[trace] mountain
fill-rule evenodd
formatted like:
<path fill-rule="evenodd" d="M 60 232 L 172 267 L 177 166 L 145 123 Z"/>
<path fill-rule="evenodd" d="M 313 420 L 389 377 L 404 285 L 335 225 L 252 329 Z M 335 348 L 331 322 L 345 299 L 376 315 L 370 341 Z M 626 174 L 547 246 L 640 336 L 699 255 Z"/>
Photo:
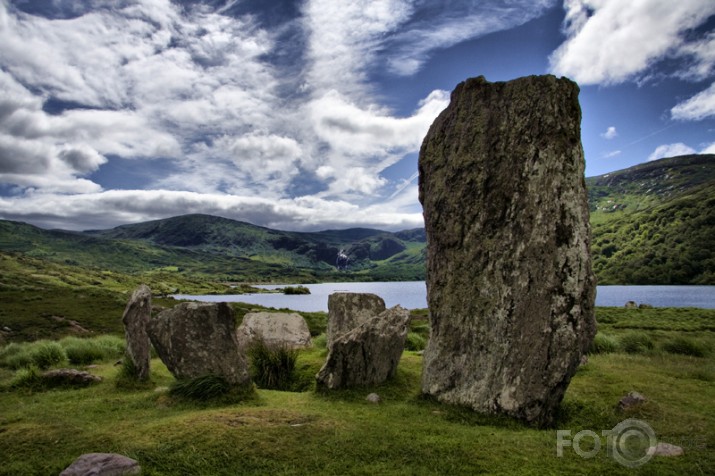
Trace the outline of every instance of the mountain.
<path fill-rule="evenodd" d="M 350 280 L 424 280 L 425 229 L 406 230 L 395 233 L 363 228 L 306 233 L 275 230 L 216 216 L 195 214 L 99 230 L 80 232 L 45 230 L 23 223 L 0 220 L 0 252 L 14 252 L 59 263 L 131 273 L 170 270 L 211 280 L 262 282 Z M 596 177 L 587 178 L 593 235 L 592 248 L 594 267 L 600 284 L 715 284 L 715 155 L 689 155 L 650 162 Z M 335 269 L 340 251 L 348 257 L 346 270 Z"/>

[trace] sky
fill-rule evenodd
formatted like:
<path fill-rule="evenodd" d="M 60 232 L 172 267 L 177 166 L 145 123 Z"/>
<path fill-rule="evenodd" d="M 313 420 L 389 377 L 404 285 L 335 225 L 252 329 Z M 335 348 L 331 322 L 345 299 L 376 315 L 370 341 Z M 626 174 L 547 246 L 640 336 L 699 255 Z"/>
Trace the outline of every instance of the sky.
<path fill-rule="evenodd" d="M 579 83 L 586 176 L 600 175 L 659 158 L 694 153 L 715 153 L 715 0 L 172 0 L 0 0 L 0 218 L 71 230 L 98 229 L 192 213 L 207 213 L 278 229 L 305 231 L 359 227 L 399 230 L 423 226 L 416 181 L 418 150 L 430 125 L 449 102 L 450 92 L 464 79 L 483 75 L 488 81 L 503 81 L 534 74 L 565 76 Z"/>

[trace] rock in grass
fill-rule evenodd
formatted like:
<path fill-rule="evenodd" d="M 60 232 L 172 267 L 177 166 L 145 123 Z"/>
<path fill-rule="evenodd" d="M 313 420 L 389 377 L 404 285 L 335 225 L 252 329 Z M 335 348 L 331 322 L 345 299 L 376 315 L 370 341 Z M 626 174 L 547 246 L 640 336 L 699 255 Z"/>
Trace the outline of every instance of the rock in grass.
<path fill-rule="evenodd" d="M 101 382 L 102 378 L 85 371 L 82 371 L 74 369 L 54 369 L 43 372 L 41 375 L 43 382 L 51 386 L 87 386 L 96 383 Z"/>
<path fill-rule="evenodd" d="M 625 411 L 630 410 L 637 407 L 641 405 L 647 401 L 646 397 L 638 392 L 633 391 L 630 392 L 619 401 L 617 408 L 620 411 Z"/>
<path fill-rule="evenodd" d="M 300 314 L 291 313 L 250 312 L 245 315 L 241 324 L 237 330 L 239 341 L 243 349 L 248 349 L 253 341 L 260 337 L 268 347 L 283 346 L 294 349 L 306 348 L 311 346 L 311 340 L 310 331 L 305 320 Z"/>
<path fill-rule="evenodd" d="M 162 312 L 148 322 L 147 331 L 150 339 L 162 361 L 177 379 L 193 379 L 210 375 L 223 378 L 232 386 L 249 389 L 251 385 L 246 356 L 240 349 L 235 330 L 235 322 L 233 310 L 227 303 L 192 303 L 183 303 Z"/>
<path fill-rule="evenodd" d="M 683 448 L 679 446 L 664 442 L 658 442 L 653 451 L 653 455 L 658 456 L 670 457 L 679 456 L 683 456 L 684 452 Z"/>
<path fill-rule="evenodd" d="M 316 377 L 318 389 L 336 389 L 379 384 L 394 376 L 405 344 L 410 316 L 409 311 L 399 306 L 395 306 L 368 320 L 352 330 L 337 337 L 330 348 L 326 362 Z"/>
<path fill-rule="evenodd" d="M 60 476 L 114 476 L 137 475 L 141 474 L 141 467 L 137 461 L 122 455 L 109 453 L 91 453 L 82 455 L 78 458 L 68 467 L 60 473 Z"/>
<path fill-rule="evenodd" d="M 330 295 L 328 299 L 328 305 L 329 315 L 326 333 L 328 349 L 337 337 L 350 331 L 372 318 L 378 315 L 386 310 L 384 300 L 375 294 L 365 293 L 358 293 L 338 292 Z"/>
<path fill-rule="evenodd" d="M 146 331 L 146 327 L 151 317 L 152 304 L 151 301 L 151 291 L 149 287 L 142 284 L 133 292 L 131 297 L 126 306 L 122 319 L 125 330 L 125 336 L 127 344 L 126 351 L 126 358 L 130 359 L 135 370 L 135 377 L 139 380 L 147 380 L 150 375 L 151 343 Z"/>
<path fill-rule="evenodd" d="M 468 79 L 453 90 L 450 104 L 433 123 L 422 145 L 419 158 L 419 189 L 428 239 L 426 276 L 432 335 L 424 354 L 422 391 L 443 402 L 467 406 L 481 412 L 508 415 L 536 424 L 550 423 L 571 379 L 595 334 L 594 304 L 595 284 L 589 253 L 590 234 L 583 151 L 580 140 L 579 86 L 567 79 L 550 76 L 531 76 L 507 82 L 488 83 L 483 77 Z"/>
<path fill-rule="evenodd" d="M 368 402 L 374 404 L 379 404 L 381 401 L 381 397 L 376 393 L 371 393 L 367 395 L 366 400 Z"/>

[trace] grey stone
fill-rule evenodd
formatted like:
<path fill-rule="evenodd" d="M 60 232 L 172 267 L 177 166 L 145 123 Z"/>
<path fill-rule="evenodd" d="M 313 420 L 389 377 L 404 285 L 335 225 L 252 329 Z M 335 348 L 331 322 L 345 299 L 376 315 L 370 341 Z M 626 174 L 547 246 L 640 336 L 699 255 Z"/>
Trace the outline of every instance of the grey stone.
<path fill-rule="evenodd" d="M 638 307 L 636 302 L 634 301 L 627 301 L 624 306 L 626 308 L 630 309 L 634 309 Z"/>
<path fill-rule="evenodd" d="M 583 153 L 580 140 L 579 86 L 567 79 L 550 76 L 531 76 L 508 82 L 489 83 L 482 77 L 469 79 L 455 87 L 450 104 L 433 123 L 422 145 L 419 160 L 419 189 L 428 239 L 426 276 L 432 335 L 424 354 L 422 392 L 446 403 L 463 405 L 485 413 L 509 415 L 536 424 L 550 423 L 570 381 L 595 334 L 594 306 L 595 282 L 590 259 L 590 233 Z"/>
<path fill-rule="evenodd" d="M 101 377 L 92 374 L 86 371 L 82 371 L 74 369 L 55 369 L 42 372 L 42 379 L 54 385 L 81 386 L 86 386 L 103 381 Z"/>
<path fill-rule="evenodd" d="M 653 455 L 658 456 L 670 457 L 681 456 L 684 454 L 683 448 L 679 446 L 664 442 L 658 442 L 656 446 L 652 449 Z"/>
<path fill-rule="evenodd" d="M 617 406 L 618 410 L 623 411 L 629 410 L 641 405 L 647 401 L 646 397 L 638 392 L 634 391 L 630 392 L 620 400 Z"/>
<path fill-rule="evenodd" d="M 376 393 L 371 393 L 367 395 L 366 400 L 366 401 L 370 403 L 377 404 L 381 402 L 381 397 Z"/>
<path fill-rule="evenodd" d="M 126 358 L 130 359 L 136 371 L 136 378 L 139 380 L 147 380 L 150 375 L 151 343 L 146 331 L 146 327 L 151 317 L 152 304 L 150 287 L 142 284 L 133 292 L 128 302 L 123 315 L 122 320 L 125 330 L 125 336 L 127 344 L 126 351 Z"/>
<path fill-rule="evenodd" d="M 295 349 L 311 347 L 310 331 L 305 320 L 300 314 L 290 313 L 250 312 L 245 315 L 241 324 L 237 330 L 238 338 L 242 348 L 247 348 L 255 338 L 260 338 L 269 346 L 284 346 Z"/>
<path fill-rule="evenodd" d="M 235 386 L 248 388 L 251 384 L 245 354 L 240 351 L 235 329 L 234 313 L 227 303 L 183 303 L 162 312 L 148 323 L 147 332 L 159 356 L 172 374 L 178 379 L 189 379 L 212 375 L 224 377 L 228 383 Z"/>
<path fill-rule="evenodd" d="M 137 461 L 122 455 L 109 453 L 89 453 L 80 456 L 68 467 L 60 473 L 60 476 L 114 476 L 137 475 L 141 474 L 141 467 Z"/>
<path fill-rule="evenodd" d="M 379 384 L 394 376 L 405 344 L 410 316 L 408 310 L 395 306 L 368 320 L 352 330 L 337 337 L 330 348 L 326 362 L 316 377 L 318 389 L 336 389 Z"/>
<path fill-rule="evenodd" d="M 372 318 L 385 311 L 386 307 L 383 299 L 375 294 L 365 293 L 358 293 L 338 292 L 330 295 L 328 299 L 328 307 L 329 315 L 326 333 L 328 348 L 330 348 L 331 344 L 337 337 L 350 331 Z"/>

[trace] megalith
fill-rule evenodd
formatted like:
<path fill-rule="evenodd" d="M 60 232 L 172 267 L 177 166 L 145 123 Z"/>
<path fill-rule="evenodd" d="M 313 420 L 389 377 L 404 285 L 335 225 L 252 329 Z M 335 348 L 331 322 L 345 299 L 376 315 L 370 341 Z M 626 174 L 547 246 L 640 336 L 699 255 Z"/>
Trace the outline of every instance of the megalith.
<path fill-rule="evenodd" d="M 245 354 L 240 350 L 236 334 L 234 312 L 227 303 L 203 303 L 191 302 L 180 304 L 171 309 L 167 309 L 149 321 L 147 328 L 150 339 L 162 361 L 177 379 L 191 379 L 210 375 L 223 377 L 231 385 L 248 389 L 251 385 Z"/>
<path fill-rule="evenodd" d="M 318 389 L 337 389 L 380 384 L 395 375 L 404 348 L 410 317 L 409 311 L 399 306 L 395 306 L 369 318 L 348 332 L 336 336 L 330 347 L 326 361 L 316 377 Z"/>
<path fill-rule="evenodd" d="M 328 348 L 339 335 L 349 332 L 363 323 L 385 311 L 386 307 L 383 299 L 375 294 L 365 293 L 336 292 L 329 295 L 328 302 L 328 308 L 329 314 L 326 333 Z"/>
<path fill-rule="evenodd" d="M 151 297 L 151 291 L 149 287 L 143 284 L 133 291 L 123 314 L 122 320 L 125 330 L 126 347 L 125 358 L 130 360 L 135 370 L 135 375 L 138 380 L 147 380 L 150 375 L 151 343 L 146 331 L 146 327 L 151 317 L 152 304 Z"/>
<path fill-rule="evenodd" d="M 237 330 L 239 342 L 244 349 L 248 348 L 254 340 L 261 339 L 268 347 L 284 347 L 298 349 L 310 347 L 312 343 L 309 327 L 301 314 L 293 313 L 263 312 L 250 312 L 245 315 L 241 324 Z"/>
<path fill-rule="evenodd" d="M 426 276 L 432 335 L 424 354 L 422 391 L 443 402 L 467 406 L 484 413 L 509 415 L 539 425 L 550 423 L 567 387 L 595 333 L 594 307 L 595 281 L 589 256 L 590 234 L 583 154 L 580 138 L 581 113 L 578 99 L 579 87 L 569 79 L 550 76 L 529 76 L 511 81 L 490 83 L 482 77 L 465 80 L 452 92 L 450 104 L 433 123 L 422 145 L 419 157 L 419 195 L 423 208 L 428 243 Z"/>

